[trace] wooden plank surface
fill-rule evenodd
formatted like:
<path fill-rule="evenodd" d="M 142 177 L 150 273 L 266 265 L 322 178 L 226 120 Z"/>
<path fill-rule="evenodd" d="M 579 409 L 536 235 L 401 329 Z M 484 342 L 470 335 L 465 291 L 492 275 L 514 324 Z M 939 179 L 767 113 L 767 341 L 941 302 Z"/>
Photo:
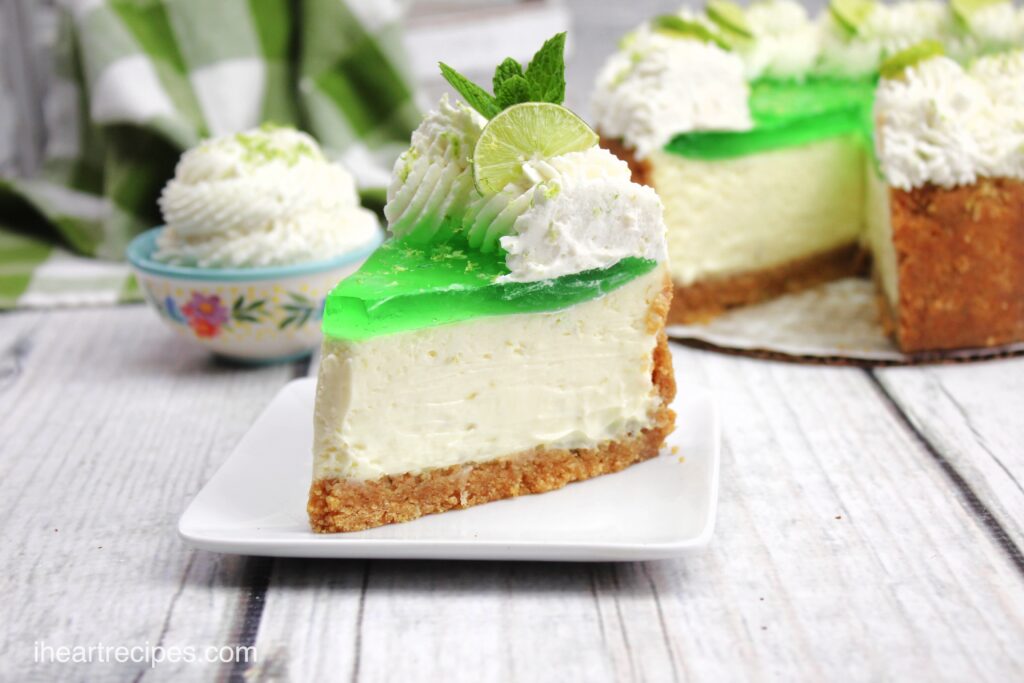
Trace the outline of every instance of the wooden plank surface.
<path fill-rule="evenodd" d="M 244 603 L 247 560 L 191 551 L 176 535 L 177 518 L 277 389 L 295 373 L 291 366 L 250 369 L 215 364 L 206 353 L 190 348 L 171 335 L 148 309 L 136 307 L 0 314 L 0 537 L 4 551 L 0 559 L 0 646 L 1 680 L 28 680 L 32 672 L 43 679 L 120 680 L 149 672 L 144 664 L 34 665 L 35 642 L 57 645 L 220 645 L 230 642 L 238 605 Z"/>
<path fill-rule="evenodd" d="M 1024 559 L 1020 551 L 1024 544 L 1024 358 L 1013 358 L 997 362 L 927 366 L 920 368 L 894 368 L 875 371 L 881 386 L 905 415 L 912 429 L 933 449 L 935 457 L 955 470 L 962 479 L 958 484 L 967 505 L 975 504 L 970 497 L 975 497 L 992 515 L 989 524 L 993 534 L 1005 533 L 1004 546 L 1024 572 Z"/>

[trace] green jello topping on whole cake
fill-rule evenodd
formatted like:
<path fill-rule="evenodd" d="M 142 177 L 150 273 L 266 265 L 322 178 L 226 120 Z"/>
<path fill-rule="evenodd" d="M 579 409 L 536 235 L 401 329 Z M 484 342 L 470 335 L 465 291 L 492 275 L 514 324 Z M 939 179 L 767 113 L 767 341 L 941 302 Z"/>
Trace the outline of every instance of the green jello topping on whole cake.
<path fill-rule="evenodd" d="M 413 134 L 411 146 L 396 162 L 385 211 L 392 237 L 352 276 L 341 282 L 326 300 L 323 329 L 329 337 L 357 340 L 489 316 L 554 311 L 599 297 L 652 270 L 666 256 L 660 202 L 652 189 L 632 183 L 628 165 L 597 146 L 597 136 L 581 119 L 564 107 L 564 33 L 547 41 L 525 68 L 509 58 L 496 68 L 493 95 L 443 64 L 442 73 L 470 106 L 443 98 Z"/>
<path fill-rule="evenodd" d="M 863 135 L 870 138 L 870 119 L 876 79 L 849 79 L 815 78 L 801 82 L 763 79 L 752 84 L 749 105 L 754 126 L 748 131 L 702 131 L 679 134 L 665 145 L 664 150 L 691 158 L 708 159 L 724 159 L 806 144 L 841 135 Z"/>
<path fill-rule="evenodd" d="M 618 52 L 610 56 L 598 78 L 592 104 L 596 126 L 603 137 L 619 140 L 641 160 L 657 150 L 701 159 L 722 159 L 806 144 L 834 136 L 869 133 L 874 88 L 883 69 L 892 74 L 904 68 L 900 62 L 919 58 L 921 54 L 900 55 L 909 46 L 923 46 L 929 56 L 941 45 L 953 60 L 966 65 L 979 56 L 1017 49 L 1024 44 L 1024 11 L 1006 0 L 955 0 L 952 4 L 931 0 L 885 3 L 874 0 L 832 0 L 821 16 L 814 17 L 796 0 L 761 0 L 743 7 L 730 0 L 708 0 L 704 13 L 683 9 L 677 14 L 659 16 L 628 33 Z M 665 30 L 674 24 L 688 30 Z"/>

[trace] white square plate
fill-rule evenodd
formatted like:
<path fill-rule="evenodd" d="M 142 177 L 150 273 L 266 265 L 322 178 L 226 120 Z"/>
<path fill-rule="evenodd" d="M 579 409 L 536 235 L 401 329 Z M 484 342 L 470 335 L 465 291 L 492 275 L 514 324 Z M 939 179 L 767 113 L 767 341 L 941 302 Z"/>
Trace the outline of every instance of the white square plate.
<path fill-rule="evenodd" d="M 718 489 L 720 427 L 712 396 L 704 389 L 682 381 L 675 404 L 678 426 L 660 456 L 611 475 L 576 483 L 557 491 L 495 502 L 359 532 L 325 535 L 310 532 L 305 508 L 311 477 L 312 420 L 315 379 L 299 379 L 284 386 L 238 444 L 232 454 L 187 508 L 179 523 L 179 533 L 193 546 L 217 552 L 271 556 L 357 558 L 400 558 L 583 561 L 633 561 L 670 557 L 707 544 L 713 532 Z"/>

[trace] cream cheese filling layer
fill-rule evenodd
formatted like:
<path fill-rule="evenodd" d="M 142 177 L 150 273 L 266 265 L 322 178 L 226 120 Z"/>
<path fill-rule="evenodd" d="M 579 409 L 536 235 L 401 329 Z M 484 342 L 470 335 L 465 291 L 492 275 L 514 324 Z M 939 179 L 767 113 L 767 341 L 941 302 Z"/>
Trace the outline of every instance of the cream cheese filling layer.
<path fill-rule="evenodd" d="M 314 423 L 314 478 L 374 479 L 385 476 L 489 460 L 542 446 L 584 449 L 647 427 L 660 400 L 652 381 L 653 355 L 658 333 L 647 324 L 650 307 L 663 288 L 665 271 L 662 266 L 602 297 L 560 311 L 492 317 L 355 342 L 325 338 L 318 382 Z"/>
<path fill-rule="evenodd" d="M 866 230 L 863 240 L 872 256 L 872 265 L 875 277 L 893 310 L 898 310 L 898 261 L 893 236 L 890 186 L 876 173 L 874 168 L 869 165 L 866 171 Z"/>
<path fill-rule="evenodd" d="M 864 223 L 864 149 L 859 140 L 850 136 L 731 159 L 717 160 L 690 159 L 673 153 L 659 151 L 650 155 L 652 182 L 663 201 L 671 275 L 677 284 L 687 285 L 700 280 L 768 268 L 858 242 Z"/>

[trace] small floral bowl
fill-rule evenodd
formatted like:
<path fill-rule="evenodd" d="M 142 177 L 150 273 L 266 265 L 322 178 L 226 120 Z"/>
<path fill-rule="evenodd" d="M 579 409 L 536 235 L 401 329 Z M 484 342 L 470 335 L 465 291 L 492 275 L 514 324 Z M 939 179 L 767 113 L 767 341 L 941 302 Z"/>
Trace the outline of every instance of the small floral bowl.
<path fill-rule="evenodd" d="M 161 263 L 151 259 L 162 226 L 138 235 L 128 246 L 127 255 L 146 300 L 178 335 L 195 341 L 217 354 L 237 360 L 251 362 L 283 362 L 307 356 L 321 340 L 320 324 L 326 295 L 341 279 L 355 272 L 384 239 L 382 233 L 363 247 L 328 260 L 285 266 L 240 269 L 187 267 Z"/>

